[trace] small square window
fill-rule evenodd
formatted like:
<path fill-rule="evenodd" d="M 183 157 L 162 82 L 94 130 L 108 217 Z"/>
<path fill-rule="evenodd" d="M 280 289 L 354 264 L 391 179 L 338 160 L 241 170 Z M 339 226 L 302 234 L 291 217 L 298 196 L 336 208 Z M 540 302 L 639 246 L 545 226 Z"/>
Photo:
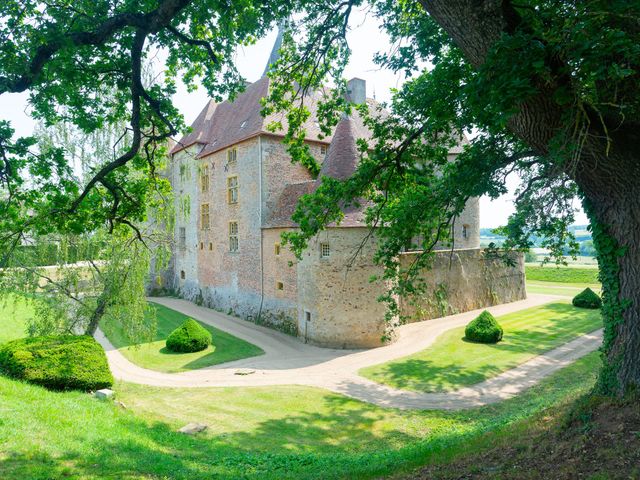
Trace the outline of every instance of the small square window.
<path fill-rule="evenodd" d="M 321 258 L 328 258 L 330 255 L 330 247 L 329 243 L 321 243 L 320 246 L 320 254 Z"/>
<path fill-rule="evenodd" d="M 274 252 L 276 256 L 279 256 L 281 251 L 281 245 L 279 243 L 275 243 L 274 246 Z"/>
<path fill-rule="evenodd" d="M 320 151 L 321 155 L 326 155 L 327 151 L 327 146 L 325 145 L 321 145 L 320 147 Z"/>
<path fill-rule="evenodd" d="M 276 286 L 277 290 L 282 291 L 284 289 L 284 285 L 283 282 L 279 282 L 281 281 L 277 282 L 276 281 Z"/>

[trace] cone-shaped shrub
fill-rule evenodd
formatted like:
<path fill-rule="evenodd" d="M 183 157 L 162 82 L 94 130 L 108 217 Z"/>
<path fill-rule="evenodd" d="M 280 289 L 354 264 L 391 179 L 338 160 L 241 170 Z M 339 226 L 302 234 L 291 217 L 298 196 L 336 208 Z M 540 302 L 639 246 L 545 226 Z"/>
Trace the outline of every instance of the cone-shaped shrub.
<path fill-rule="evenodd" d="M 587 288 L 574 297 L 572 301 L 573 305 L 580 308 L 597 309 L 602 306 L 602 301 L 600 297 L 594 292 L 589 288 Z"/>
<path fill-rule="evenodd" d="M 114 383 L 103 347 L 90 336 L 46 336 L 25 338 L 8 342 L 0 347 L 0 373 L 54 390 L 72 390 L 91 391 L 111 386 Z"/>
<path fill-rule="evenodd" d="M 201 351 L 205 349 L 211 344 L 212 340 L 211 334 L 195 320 L 189 318 L 179 327 L 170 334 L 166 341 L 166 347 L 171 351 L 184 353 Z"/>
<path fill-rule="evenodd" d="M 465 329 L 465 338 L 470 341 L 481 343 L 498 343 L 502 338 L 503 334 L 503 330 L 494 317 L 487 311 L 483 311 L 480 315 L 468 324 Z"/>

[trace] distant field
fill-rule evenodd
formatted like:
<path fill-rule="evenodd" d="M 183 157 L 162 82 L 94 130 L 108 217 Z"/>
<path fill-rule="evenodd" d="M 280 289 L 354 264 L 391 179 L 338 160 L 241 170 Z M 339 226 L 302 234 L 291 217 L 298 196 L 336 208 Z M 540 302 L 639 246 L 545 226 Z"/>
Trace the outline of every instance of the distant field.
<path fill-rule="evenodd" d="M 598 284 L 598 272 L 597 268 L 573 267 L 559 267 L 548 265 L 543 267 L 539 266 L 525 265 L 526 281 L 537 281 L 572 284 Z"/>

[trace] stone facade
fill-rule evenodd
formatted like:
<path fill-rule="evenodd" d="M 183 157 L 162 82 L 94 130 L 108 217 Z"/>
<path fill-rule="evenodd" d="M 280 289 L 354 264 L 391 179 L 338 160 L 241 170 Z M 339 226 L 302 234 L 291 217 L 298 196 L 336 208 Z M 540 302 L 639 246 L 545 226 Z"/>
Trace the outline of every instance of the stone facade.
<path fill-rule="evenodd" d="M 208 103 L 194 123 L 191 131 L 172 149 L 169 176 L 175 194 L 175 246 L 169 276 L 171 285 L 181 296 L 194 302 L 296 335 L 303 341 L 323 346 L 341 348 L 364 348 L 380 346 L 383 338 L 392 339 L 385 320 L 385 305 L 377 301 L 390 287 L 380 281 L 370 282 L 371 276 L 381 276 L 381 267 L 373 263 L 375 240 L 365 243 L 358 256 L 354 257 L 368 233 L 361 210 L 348 211 L 340 226 L 332 225 L 316 237 L 299 262 L 281 243 L 281 233 L 296 228 L 290 217 L 300 196 L 315 190 L 324 175 L 345 179 L 356 167 L 359 157 L 355 141 L 370 134 L 359 117 L 343 117 L 331 138 L 319 139 L 316 124 L 311 120 L 307 126 L 309 150 L 322 166 L 320 178 L 314 181 L 306 168 L 292 162 L 282 143 L 282 135 L 267 130 L 267 120 L 260 117 L 260 99 L 267 93 L 269 79 L 264 77 L 251 85 L 234 102 Z M 516 267 L 508 267 L 485 258 L 479 248 L 479 203 L 473 198 L 454 224 L 452 245 L 441 245 L 432 269 L 424 274 L 431 296 L 416 300 L 400 300 L 402 312 L 416 320 L 524 298 L 523 259 L 516 258 Z M 349 83 L 350 101 L 373 103 L 365 97 L 366 87 L 364 80 L 355 79 Z M 408 262 L 415 253 L 408 252 L 401 257 L 402 262 Z M 313 112 L 316 100 L 309 98 L 309 105 Z"/>

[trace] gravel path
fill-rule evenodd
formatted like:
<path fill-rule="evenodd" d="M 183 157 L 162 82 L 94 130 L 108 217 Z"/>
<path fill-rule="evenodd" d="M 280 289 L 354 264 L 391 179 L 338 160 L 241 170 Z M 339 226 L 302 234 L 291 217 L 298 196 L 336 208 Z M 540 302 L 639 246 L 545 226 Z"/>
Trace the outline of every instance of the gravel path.
<path fill-rule="evenodd" d="M 304 344 L 296 339 L 276 331 L 205 308 L 184 300 L 172 298 L 150 298 L 154 302 L 161 304 L 257 345 L 265 351 L 263 355 L 191 371 L 171 374 L 153 371 L 136 366 L 128 360 L 98 330 L 96 337 L 106 350 L 110 366 L 115 378 L 129 382 L 164 387 L 207 387 L 297 385 L 320 387 L 375 405 L 404 409 L 461 409 L 488 404 L 512 397 L 549 375 L 599 347 L 602 340 L 601 330 L 580 337 L 564 345 L 533 358 L 517 367 L 476 385 L 445 393 L 424 393 L 405 391 L 381 385 L 359 376 L 356 372 L 364 367 L 385 362 L 409 355 L 429 347 L 440 334 L 450 329 L 463 326 L 479 314 L 479 310 L 411 324 L 400 327 L 397 341 L 390 345 L 368 350 L 348 350 L 326 349 Z M 525 300 L 486 308 L 497 316 L 540 305 L 564 298 L 559 296 L 532 294 Z"/>

